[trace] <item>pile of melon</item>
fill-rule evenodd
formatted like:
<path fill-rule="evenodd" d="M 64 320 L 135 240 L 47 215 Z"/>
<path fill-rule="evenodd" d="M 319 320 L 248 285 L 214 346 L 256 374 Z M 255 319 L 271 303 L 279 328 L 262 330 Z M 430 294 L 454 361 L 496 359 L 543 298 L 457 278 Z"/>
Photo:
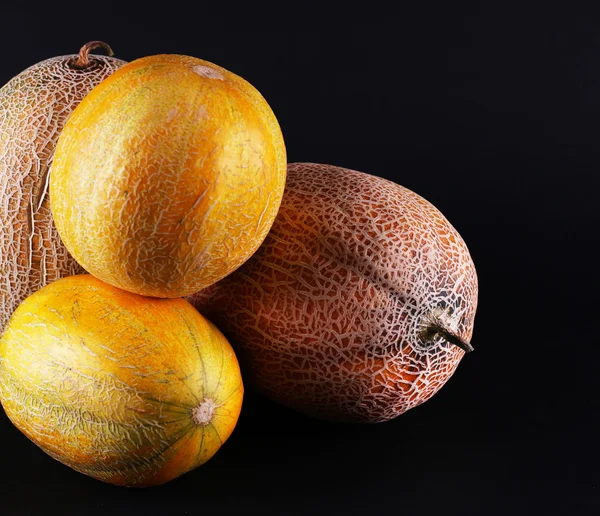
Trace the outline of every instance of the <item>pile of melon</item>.
<path fill-rule="evenodd" d="M 207 462 L 230 436 L 241 412 L 244 382 L 284 405 L 317 418 L 343 422 L 375 423 L 389 420 L 433 397 L 454 372 L 465 353 L 469 352 L 477 301 L 477 275 L 467 248 L 459 234 L 437 209 L 415 193 L 385 179 L 329 165 L 306 163 L 287 164 L 284 140 L 276 116 L 260 93 L 242 78 L 205 60 L 179 55 L 155 55 L 126 63 L 114 58 L 107 44 L 91 41 L 77 54 L 52 58 L 28 68 L 0 89 L 0 401 L 12 423 L 47 454 L 78 471 L 115 485 L 148 486 L 168 481 Z M 110 56 L 89 53 L 103 46 Z"/>

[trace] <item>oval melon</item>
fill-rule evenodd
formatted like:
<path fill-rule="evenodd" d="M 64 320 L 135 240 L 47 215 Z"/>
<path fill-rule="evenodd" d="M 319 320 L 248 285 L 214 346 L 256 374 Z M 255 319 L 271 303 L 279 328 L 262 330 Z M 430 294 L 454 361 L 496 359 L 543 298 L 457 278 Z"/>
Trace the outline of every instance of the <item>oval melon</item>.
<path fill-rule="evenodd" d="M 163 483 L 197 467 L 212 457 L 233 431 L 241 409 L 243 387 L 236 355 L 221 332 L 183 299 L 171 300 L 141 297 L 112 287 L 89 275 L 78 275 L 57 280 L 30 296 L 17 308 L 0 340 L 0 399 L 8 417 L 24 434 L 49 455 L 78 471 L 108 483 L 140 487 Z"/>
<path fill-rule="evenodd" d="M 81 49 L 79 55 L 66 55 L 45 60 L 23 71 L 0 89 L 0 332 L 19 303 L 29 295 L 50 282 L 83 271 L 69 254 L 59 238 L 52 220 L 48 198 L 48 172 L 59 135 L 67 118 L 75 107 L 91 89 L 126 62 L 109 56 L 89 55 L 90 49 L 107 44 L 92 41 Z"/>
<path fill-rule="evenodd" d="M 283 138 L 275 116 L 261 94 L 243 79 L 214 64 L 191 57 L 175 55 L 159 55 L 136 60 L 125 66 L 93 90 L 72 114 L 59 139 L 51 174 L 50 187 L 53 213 L 58 230 L 69 251 L 86 270 L 109 284 L 143 295 L 162 297 L 177 297 L 193 293 L 219 280 L 241 265 L 260 245 L 272 224 L 280 204 L 285 182 L 286 158 Z"/>
<path fill-rule="evenodd" d="M 288 182 L 281 208 L 269 235 L 255 255 L 237 271 L 215 285 L 188 299 L 228 335 L 240 358 L 245 378 L 275 400 L 310 415 L 331 420 L 358 422 L 377 422 L 389 420 L 429 399 L 449 380 L 470 345 L 477 302 L 478 287 L 475 267 L 463 239 L 442 214 L 428 202 L 411 191 L 382 178 L 334 166 L 300 163 L 288 167 Z"/>

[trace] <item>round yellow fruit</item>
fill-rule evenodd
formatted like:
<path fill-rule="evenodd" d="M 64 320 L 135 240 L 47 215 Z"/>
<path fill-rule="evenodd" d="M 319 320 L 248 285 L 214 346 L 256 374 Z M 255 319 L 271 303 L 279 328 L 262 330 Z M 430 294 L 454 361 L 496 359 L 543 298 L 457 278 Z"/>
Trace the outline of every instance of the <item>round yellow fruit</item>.
<path fill-rule="evenodd" d="M 140 487 L 164 483 L 201 465 L 212 457 L 231 434 L 240 414 L 243 394 L 243 385 L 236 356 L 226 339 L 216 327 L 204 318 L 185 300 L 146 298 L 114 288 L 89 275 L 78 275 L 58 280 L 30 296 L 15 311 L 0 341 L 0 398 L 7 415 L 17 428 L 49 455 L 78 471 L 111 484 Z"/>
<path fill-rule="evenodd" d="M 107 283 L 138 294 L 169 298 L 185 296 L 209 286 L 229 274 L 249 258 L 264 240 L 276 216 L 284 190 L 286 173 L 286 151 L 281 130 L 269 105 L 256 89 L 243 79 L 216 65 L 193 57 L 174 55 L 157 55 L 133 61 L 96 87 L 73 112 L 61 133 L 54 158 L 50 181 L 51 206 L 57 229 L 69 252 L 86 270 Z"/>

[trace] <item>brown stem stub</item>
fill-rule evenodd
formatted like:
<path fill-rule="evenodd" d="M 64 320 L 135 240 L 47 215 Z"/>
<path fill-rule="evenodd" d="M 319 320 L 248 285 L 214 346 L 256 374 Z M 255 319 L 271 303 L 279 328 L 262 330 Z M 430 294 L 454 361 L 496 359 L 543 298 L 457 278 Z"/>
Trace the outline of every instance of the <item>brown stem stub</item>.
<path fill-rule="evenodd" d="M 472 345 L 467 341 L 454 332 L 445 327 L 441 325 L 438 325 L 433 327 L 435 331 L 449 342 L 456 345 L 462 349 L 467 353 L 472 352 L 474 349 Z"/>
<path fill-rule="evenodd" d="M 92 62 L 89 58 L 89 54 L 91 50 L 98 48 L 102 48 L 106 50 L 108 56 L 113 56 L 114 54 L 110 46 L 106 43 L 102 41 L 91 41 L 82 46 L 76 59 L 70 62 L 71 66 L 77 69 L 84 69 L 89 67 Z"/>
<path fill-rule="evenodd" d="M 461 348 L 466 353 L 474 351 L 473 346 L 465 339 L 449 328 L 440 313 L 430 313 L 427 318 L 426 322 L 421 332 L 421 337 L 425 340 L 430 340 L 434 335 L 439 335 L 449 342 Z"/>

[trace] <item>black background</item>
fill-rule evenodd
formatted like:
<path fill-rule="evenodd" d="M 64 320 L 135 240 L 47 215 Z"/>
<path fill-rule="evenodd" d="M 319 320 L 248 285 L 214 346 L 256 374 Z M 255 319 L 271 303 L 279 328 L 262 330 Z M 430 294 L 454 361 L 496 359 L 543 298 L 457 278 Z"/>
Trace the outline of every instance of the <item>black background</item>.
<path fill-rule="evenodd" d="M 117 57 L 127 60 L 158 53 L 182 53 L 212 61 L 246 78 L 263 93 L 281 122 L 290 160 L 330 163 L 386 177 L 412 189 L 436 205 L 463 235 L 479 272 L 480 298 L 473 340 L 476 351 L 465 357 L 451 381 L 429 402 L 389 423 L 367 426 L 329 424 L 305 418 L 247 391 L 240 423 L 229 441 L 208 464 L 160 488 L 133 490 L 106 485 L 75 472 L 46 456 L 0 415 L 0 514 L 228 514 L 584 515 L 600 514 L 597 425 L 600 367 L 597 324 L 598 198 L 600 159 L 600 15 L 571 5 L 512 8 L 502 2 L 431 4 L 396 9 L 367 2 L 355 7 L 308 1 L 288 6 L 283 0 L 274 5 L 222 3 L 218 13 L 208 2 L 191 7 L 169 2 L 128 7 L 123 3 L 101 2 L 71 6 L 4 6 L 2 12 L 0 84 L 44 58 L 77 52 L 82 43 L 98 38 L 111 44 Z"/>

